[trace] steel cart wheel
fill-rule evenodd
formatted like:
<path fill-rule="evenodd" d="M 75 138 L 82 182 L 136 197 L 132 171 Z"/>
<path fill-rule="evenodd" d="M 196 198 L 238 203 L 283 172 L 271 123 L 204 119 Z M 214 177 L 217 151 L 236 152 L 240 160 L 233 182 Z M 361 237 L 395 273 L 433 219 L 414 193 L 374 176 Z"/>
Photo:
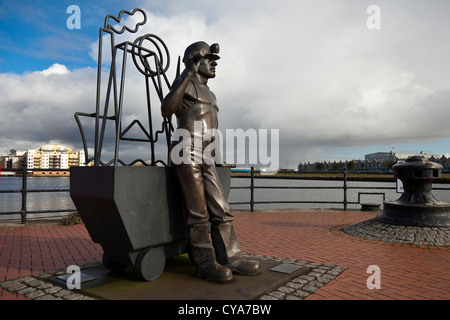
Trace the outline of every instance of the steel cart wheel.
<path fill-rule="evenodd" d="M 156 279 L 161 275 L 164 270 L 165 265 L 166 261 L 165 251 L 163 246 L 157 247 L 148 249 L 141 251 L 136 259 L 135 268 L 137 272 L 144 280 L 148 281 L 152 281 Z"/>

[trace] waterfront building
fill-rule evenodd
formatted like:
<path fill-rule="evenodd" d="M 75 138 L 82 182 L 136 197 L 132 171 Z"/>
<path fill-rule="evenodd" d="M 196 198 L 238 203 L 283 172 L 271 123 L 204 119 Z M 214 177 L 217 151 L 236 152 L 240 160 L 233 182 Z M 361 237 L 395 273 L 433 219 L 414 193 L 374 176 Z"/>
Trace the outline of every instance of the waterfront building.
<path fill-rule="evenodd" d="M 298 165 L 298 172 L 342 172 L 344 168 L 352 172 L 376 172 L 383 173 L 392 171 L 392 166 L 399 160 L 405 160 L 411 156 L 423 156 L 430 161 L 438 163 L 443 166 L 443 172 L 450 172 L 450 158 L 446 158 L 444 155 L 430 154 L 423 151 L 419 153 L 396 153 L 392 152 L 379 152 L 365 155 L 365 160 L 354 160 L 342 162 L 328 162 L 302 163 Z"/>
<path fill-rule="evenodd" d="M 389 161 L 387 160 L 395 161 L 395 155 L 392 151 L 390 152 L 378 152 L 370 154 L 365 155 L 365 161 Z"/>
<path fill-rule="evenodd" d="M 392 152 L 379 152 L 365 155 L 365 160 L 372 161 L 372 160 L 383 161 L 390 161 L 405 160 L 410 157 L 420 155 L 418 156 L 423 156 L 427 159 L 433 158 L 438 159 L 443 155 L 434 154 L 430 154 L 424 151 L 422 151 L 419 153 L 402 153 L 394 152 L 390 151 Z"/>
<path fill-rule="evenodd" d="M 26 167 L 28 170 L 39 169 L 68 170 L 72 166 L 85 166 L 85 154 L 83 150 L 79 150 L 68 145 L 56 144 L 47 144 L 39 147 L 39 148 L 27 150 L 28 151 L 11 150 L 9 155 L 4 156 L 0 158 L 0 166 L 5 169 L 9 168 L 14 169 Z"/>
<path fill-rule="evenodd" d="M 12 149 L 11 151 L 10 149 L 10 153 L 11 154 L 0 157 L 0 167 L 3 168 L 8 168 L 17 169 L 23 167 L 24 163 L 23 162 L 23 158 L 27 151 L 19 150 Z"/>
<path fill-rule="evenodd" d="M 443 166 L 442 172 L 450 172 L 450 158 L 448 158 L 443 155 L 444 156 L 438 157 L 440 158 L 435 158 L 434 156 L 429 159 L 431 161 L 439 164 Z"/>

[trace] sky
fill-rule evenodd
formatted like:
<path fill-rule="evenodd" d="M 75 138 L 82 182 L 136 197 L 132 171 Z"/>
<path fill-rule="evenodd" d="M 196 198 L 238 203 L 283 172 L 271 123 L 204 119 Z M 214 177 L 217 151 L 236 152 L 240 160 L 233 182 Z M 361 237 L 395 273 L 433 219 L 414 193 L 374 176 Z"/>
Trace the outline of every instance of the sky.
<path fill-rule="evenodd" d="M 446 0 L 314 0 L 203 0 L 115 1 L 86 1 L 0 0 L 0 155 L 7 155 L 10 149 L 26 150 L 37 148 L 46 143 L 60 143 L 82 148 L 81 137 L 73 115 L 77 112 L 95 112 L 99 28 L 103 26 L 105 15 L 117 15 L 121 9 L 143 8 L 147 15 L 147 23 L 136 33 L 125 33 L 115 40 L 131 41 L 148 33 L 156 34 L 164 41 L 170 53 L 170 65 L 167 75 L 171 82 L 175 77 L 177 59 L 189 44 L 201 40 L 210 44 L 219 42 L 220 50 L 216 78 L 209 80 L 208 85 L 216 95 L 219 108 L 219 129 L 223 132 L 240 129 L 273 134 L 278 129 L 278 139 L 267 151 L 279 154 L 278 164 L 282 168 L 297 168 L 298 163 L 364 159 L 364 155 L 372 152 L 430 153 L 450 156 L 450 21 L 448 17 L 450 2 Z M 131 63 L 127 64 L 124 97 L 123 126 L 128 125 L 134 118 L 147 119 L 144 78 Z M 148 143 L 124 143 L 120 150 L 124 157 L 149 159 Z M 109 125 L 101 158 L 112 157 L 113 128 Z M 152 125 L 158 129 L 162 120 L 159 110 L 159 100 L 152 94 Z M 107 79 L 111 60 L 108 47 L 103 46 L 102 80 Z M 124 15 L 120 25 L 134 25 L 142 19 L 137 12 L 134 16 Z M 86 118 L 86 131 L 92 133 L 93 122 Z M 157 154 L 165 154 L 164 144 L 157 147 Z M 74 5 L 80 9 L 79 14 L 67 8 Z M 258 147 L 267 142 L 259 137 Z M 92 153 L 92 137 L 88 148 Z"/>

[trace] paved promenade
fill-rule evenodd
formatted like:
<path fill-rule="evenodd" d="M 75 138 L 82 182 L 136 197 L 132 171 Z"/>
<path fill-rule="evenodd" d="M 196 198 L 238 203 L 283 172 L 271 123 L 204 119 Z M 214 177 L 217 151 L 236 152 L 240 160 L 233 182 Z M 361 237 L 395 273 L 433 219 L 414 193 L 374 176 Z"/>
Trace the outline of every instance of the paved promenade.
<path fill-rule="evenodd" d="M 385 242 L 353 236 L 342 231 L 343 227 L 350 226 L 373 218 L 376 214 L 372 212 L 320 210 L 309 209 L 305 210 L 261 211 L 252 213 L 246 212 L 236 212 L 234 225 L 241 249 L 248 254 L 285 258 L 309 262 L 311 264 L 337 265 L 338 275 L 326 284 L 307 292 L 301 298 L 307 300 L 421 300 L 425 299 L 440 300 L 450 300 L 450 247 L 445 245 L 441 246 Z M 83 225 L 66 226 L 59 224 L 32 224 L 24 226 L 17 224 L 4 224 L 0 223 L 0 284 L 12 280 L 64 269 L 71 265 L 81 265 L 91 264 L 101 261 L 102 251 L 100 246 L 92 242 L 88 233 Z M 381 289 L 369 289 L 366 282 L 373 274 L 367 272 L 368 266 L 379 266 Z M 12 293 L 20 290 L 7 290 L 0 286 L 0 300 L 29 299 L 23 294 Z M 41 286 L 44 291 L 47 284 L 37 282 L 36 286 Z M 277 299 L 283 299 L 284 293 L 278 292 Z"/>

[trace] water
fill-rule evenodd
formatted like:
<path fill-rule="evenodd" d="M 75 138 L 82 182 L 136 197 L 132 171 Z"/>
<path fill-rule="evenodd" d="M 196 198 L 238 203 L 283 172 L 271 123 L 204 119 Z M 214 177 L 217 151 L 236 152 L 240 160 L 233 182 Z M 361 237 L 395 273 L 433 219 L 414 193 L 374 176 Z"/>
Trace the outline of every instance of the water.
<path fill-rule="evenodd" d="M 343 181 L 313 180 L 273 179 L 255 179 L 254 186 L 313 187 L 334 187 L 339 189 L 255 189 L 254 200 L 259 201 L 331 201 L 340 202 L 340 204 L 317 203 L 283 204 L 256 204 L 255 209 L 265 209 L 277 208 L 281 209 L 294 208 L 328 208 L 343 209 Z M 52 192 L 40 193 L 30 192 L 27 196 L 27 211 L 54 210 L 74 210 L 75 208 L 68 192 Z M 385 201 L 393 201 L 399 198 L 400 194 L 396 192 L 396 182 L 364 182 L 348 181 L 347 201 L 352 202 L 358 202 L 358 192 L 365 193 L 370 192 L 385 193 Z M 29 190 L 46 189 L 70 189 L 70 177 L 28 177 L 27 186 Z M 22 197 L 21 193 L 0 193 L 0 212 L 17 212 L 21 210 L 21 203 Z M 9 177 L 1 176 L 0 181 L 0 190 L 20 190 L 22 186 L 22 177 Z M 450 186 L 446 184 L 433 184 L 433 194 L 438 200 L 450 203 Z M 229 197 L 229 202 L 250 202 L 250 189 L 231 189 Z M 371 195 L 361 194 L 361 203 L 383 203 L 383 195 Z M 232 178 L 231 186 L 250 186 L 250 179 L 244 178 Z M 249 203 L 244 205 L 232 205 L 232 209 L 250 209 Z M 20 215 L 0 215 L 0 219 L 18 219 Z M 360 210 L 360 204 L 348 204 L 348 209 Z M 387 188 L 382 190 L 374 189 L 357 189 L 366 187 Z M 32 217 L 52 216 L 56 214 L 39 214 Z M 448 190 L 435 190 L 438 188 L 445 188 Z"/>
<path fill-rule="evenodd" d="M 60 210 L 74 210 L 75 207 L 70 197 L 69 192 L 29 192 L 27 195 L 27 211 Z M 70 177 L 27 177 L 27 189 L 29 190 L 70 189 Z M 17 212 L 21 210 L 22 204 L 22 193 L 0 193 L 0 212 Z M 1 176 L 0 179 L 0 190 L 21 190 L 22 186 L 22 177 Z M 61 216 L 61 213 L 53 214 L 47 213 L 45 214 L 33 214 L 33 217 L 42 217 Z M 0 219 L 17 219 L 21 215 L 0 215 Z"/>
<path fill-rule="evenodd" d="M 321 187 L 329 187 L 337 189 L 255 189 L 254 194 L 254 201 L 304 201 L 339 202 L 339 204 L 327 203 L 304 203 L 296 204 L 292 203 L 280 204 L 255 204 L 255 209 L 264 209 L 277 208 L 281 209 L 296 208 L 322 208 L 343 209 L 342 203 L 344 198 L 343 181 L 315 180 L 273 179 L 255 179 L 254 182 L 255 187 L 261 186 L 304 187 L 308 188 Z M 397 186 L 395 182 L 377 182 L 348 181 L 347 202 L 358 202 L 358 193 L 361 193 L 360 198 L 360 203 L 378 203 L 381 205 L 383 201 L 395 201 L 401 196 L 401 193 L 397 193 Z M 433 194 L 438 200 L 450 203 L 450 186 L 447 184 L 433 184 Z M 244 189 L 231 189 L 229 199 L 230 202 L 249 202 L 250 196 L 250 190 Z M 250 186 L 250 179 L 244 178 L 234 178 L 231 183 L 232 187 Z M 233 209 L 248 209 L 251 207 L 247 204 L 245 205 L 232 205 Z M 360 204 L 349 204 L 346 208 L 358 210 L 361 208 Z M 363 194 L 366 193 L 384 193 L 384 200 L 382 194 Z M 438 188 L 445 188 L 448 190 L 435 190 Z"/>

